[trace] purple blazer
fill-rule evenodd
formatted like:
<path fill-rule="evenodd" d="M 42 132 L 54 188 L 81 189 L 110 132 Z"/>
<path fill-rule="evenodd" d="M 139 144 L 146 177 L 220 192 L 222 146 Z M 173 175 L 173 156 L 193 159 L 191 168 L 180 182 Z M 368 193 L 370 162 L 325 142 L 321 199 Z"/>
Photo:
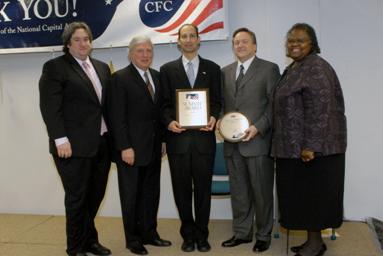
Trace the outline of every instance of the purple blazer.
<path fill-rule="evenodd" d="M 295 65 L 294 69 L 291 64 L 285 71 L 275 91 L 274 98 L 274 107 L 273 111 L 274 115 L 272 146 L 272 155 L 278 158 L 300 158 L 300 154 L 303 149 L 310 150 L 323 155 L 328 155 L 340 153 L 344 153 L 346 149 L 347 139 L 346 121 L 343 94 L 339 81 L 335 72 L 327 61 L 315 54 L 310 54 Z"/>

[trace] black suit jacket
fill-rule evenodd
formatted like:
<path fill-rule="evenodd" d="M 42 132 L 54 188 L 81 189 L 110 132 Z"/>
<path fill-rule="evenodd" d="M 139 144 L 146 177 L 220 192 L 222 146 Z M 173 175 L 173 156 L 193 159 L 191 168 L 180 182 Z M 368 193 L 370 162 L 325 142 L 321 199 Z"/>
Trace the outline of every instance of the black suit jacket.
<path fill-rule="evenodd" d="M 116 72 L 112 76 L 112 82 L 110 87 L 110 91 L 108 99 L 108 109 L 115 148 L 119 151 L 130 148 L 133 148 L 135 152 L 135 166 L 142 166 L 147 165 L 152 158 L 153 152 L 159 153 L 161 150 L 161 143 L 163 135 L 163 127 L 160 121 L 161 91 L 159 76 L 159 72 L 149 68 L 155 87 L 155 98 L 153 102 L 145 82 L 133 64 L 130 65 Z"/>
<path fill-rule="evenodd" d="M 176 97 L 175 93 L 176 89 L 191 89 L 182 61 L 182 56 L 181 58 L 163 65 L 160 69 L 161 83 L 163 90 L 164 103 L 162 107 L 162 122 L 167 128 L 171 121 L 176 120 Z M 186 153 L 193 142 L 197 149 L 200 153 L 214 153 L 216 140 L 214 131 L 208 132 L 196 130 L 188 130 L 178 134 L 172 132 L 167 130 L 166 134 L 167 150 L 168 153 Z M 204 88 L 208 88 L 209 90 L 210 116 L 214 116 L 218 120 L 219 113 L 221 108 L 221 80 L 220 67 L 214 62 L 199 57 L 199 66 L 194 87 L 195 89 Z"/>
<path fill-rule="evenodd" d="M 108 65 L 95 59 L 90 58 L 100 80 L 102 87 L 102 102 L 101 105 L 94 89 L 91 81 L 76 60 L 69 53 L 48 61 L 44 64 L 41 78 L 39 82 L 40 98 L 40 107 L 43 119 L 47 127 L 50 144 L 50 152 L 57 155 L 57 152 L 54 140 L 63 137 L 68 137 L 70 143 L 72 148 L 72 156 L 76 157 L 91 157 L 96 155 L 99 144 L 101 124 L 101 118 L 105 111 L 104 107 L 105 97 L 105 88 L 110 84 L 110 71 Z M 104 116 L 104 120 L 108 119 Z"/>

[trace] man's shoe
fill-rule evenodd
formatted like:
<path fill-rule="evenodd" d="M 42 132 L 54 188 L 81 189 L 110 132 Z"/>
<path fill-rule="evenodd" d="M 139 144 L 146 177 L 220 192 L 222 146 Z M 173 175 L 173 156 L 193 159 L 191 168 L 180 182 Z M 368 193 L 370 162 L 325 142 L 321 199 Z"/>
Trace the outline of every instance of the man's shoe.
<path fill-rule="evenodd" d="M 88 254 L 84 253 L 79 252 L 79 253 L 68 254 L 68 256 L 88 256 L 86 255 Z"/>
<path fill-rule="evenodd" d="M 133 254 L 142 255 L 147 255 L 148 253 L 148 252 L 141 242 L 135 241 L 134 242 L 128 243 L 127 247 Z"/>
<path fill-rule="evenodd" d="M 92 244 L 87 248 L 87 252 L 89 252 L 95 255 L 103 256 L 112 254 L 111 253 L 111 250 L 107 248 L 100 244 L 100 243 L 97 242 Z"/>
<path fill-rule="evenodd" d="M 145 241 L 144 243 L 145 245 L 147 244 L 160 247 L 166 247 L 171 246 L 172 243 L 170 241 L 159 238 L 155 238 L 155 239 Z"/>
<path fill-rule="evenodd" d="M 211 247 L 207 240 L 197 240 L 197 247 L 198 251 L 203 252 L 207 252 L 211 250 Z"/>
<path fill-rule="evenodd" d="M 270 241 L 267 241 L 257 240 L 253 248 L 253 251 L 256 252 L 262 252 L 268 250 L 270 246 Z"/>
<path fill-rule="evenodd" d="M 185 252 L 191 252 L 195 250 L 195 245 L 194 240 L 191 239 L 187 239 L 186 241 L 185 239 L 181 247 L 181 250 Z"/>
<path fill-rule="evenodd" d="M 244 243 L 248 243 L 252 242 L 252 240 L 238 239 L 234 237 L 236 236 L 234 236 L 228 240 L 225 241 L 220 244 L 224 247 L 234 247 Z"/>

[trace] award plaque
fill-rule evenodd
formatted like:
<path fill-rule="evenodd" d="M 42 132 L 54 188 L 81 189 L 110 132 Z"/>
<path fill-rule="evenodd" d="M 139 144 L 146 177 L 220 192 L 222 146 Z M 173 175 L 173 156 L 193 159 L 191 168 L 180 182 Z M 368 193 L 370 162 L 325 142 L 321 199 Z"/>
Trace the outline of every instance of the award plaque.
<path fill-rule="evenodd" d="M 207 126 L 210 115 L 209 110 L 209 91 L 206 87 L 206 89 L 176 89 L 176 121 L 180 124 L 182 128 L 191 129 L 196 129 Z"/>
<path fill-rule="evenodd" d="M 220 127 L 219 131 L 222 136 L 226 141 L 233 142 L 238 142 L 242 140 L 246 135 L 245 131 L 250 125 L 248 118 L 244 115 L 238 112 L 229 112 L 223 116 L 220 122 Z"/>

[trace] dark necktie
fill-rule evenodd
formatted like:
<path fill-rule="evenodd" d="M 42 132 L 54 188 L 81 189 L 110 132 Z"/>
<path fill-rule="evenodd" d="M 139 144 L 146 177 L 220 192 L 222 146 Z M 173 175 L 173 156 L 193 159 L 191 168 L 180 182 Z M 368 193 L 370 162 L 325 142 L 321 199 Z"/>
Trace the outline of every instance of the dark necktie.
<path fill-rule="evenodd" d="M 241 63 L 240 68 L 240 72 L 236 80 L 235 85 L 236 83 L 236 88 L 235 93 L 237 94 L 240 84 L 244 76 L 244 67 Z"/>
<path fill-rule="evenodd" d="M 147 89 L 149 92 L 153 101 L 154 101 L 154 91 L 149 79 L 147 71 L 146 70 L 144 74 L 145 80 L 145 84 L 146 82 Z"/>

